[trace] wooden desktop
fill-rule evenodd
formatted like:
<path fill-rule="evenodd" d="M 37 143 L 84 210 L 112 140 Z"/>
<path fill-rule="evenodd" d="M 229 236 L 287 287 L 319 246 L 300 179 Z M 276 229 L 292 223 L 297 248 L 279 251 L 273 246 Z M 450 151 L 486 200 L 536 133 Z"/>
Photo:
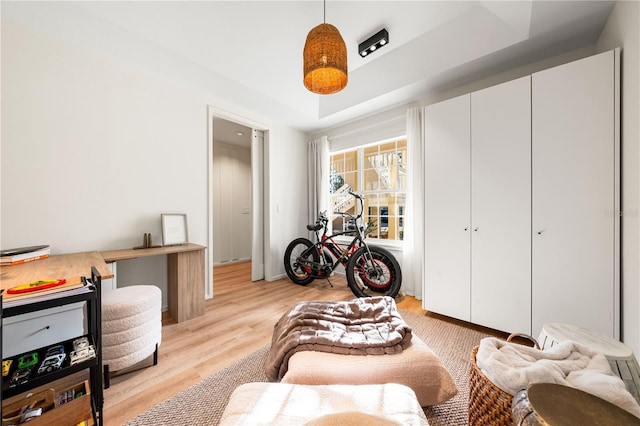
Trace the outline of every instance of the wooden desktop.
<path fill-rule="evenodd" d="M 91 274 L 91 267 L 95 266 L 103 279 L 113 278 L 113 275 L 98 251 L 67 254 L 49 256 L 48 258 L 33 261 L 18 265 L 0 267 L 0 287 L 4 290 L 20 285 L 44 279 L 66 279 L 70 282 L 79 282 L 81 275 L 90 278 Z"/>
<path fill-rule="evenodd" d="M 43 279 L 64 278 L 68 280 L 77 279 L 82 276 L 90 276 L 92 266 L 96 267 L 103 279 L 113 278 L 113 274 L 105 263 L 151 256 L 167 255 L 167 279 L 169 312 L 174 321 L 181 322 L 204 314 L 205 288 L 205 247 L 195 244 L 185 244 L 180 245 L 141 249 L 124 249 L 98 252 L 98 251 L 57 255 L 19 265 L 0 267 L 0 287 L 5 290 L 15 286 Z"/>
<path fill-rule="evenodd" d="M 180 322 L 200 316 L 204 314 L 205 282 L 205 246 L 189 243 L 180 245 L 138 249 L 123 249 L 99 252 L 106 263 L 159 255 L 167 255 L 167 280 L 169 313 L 175 321 Z"/>

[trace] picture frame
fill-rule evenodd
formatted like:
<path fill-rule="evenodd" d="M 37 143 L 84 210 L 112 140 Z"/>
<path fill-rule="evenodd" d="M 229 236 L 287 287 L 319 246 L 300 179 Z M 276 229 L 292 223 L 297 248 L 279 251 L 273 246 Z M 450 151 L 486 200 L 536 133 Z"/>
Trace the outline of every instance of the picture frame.
<path fill-rule="evenodd" d="M 182 213 L 161 213 L 162 241 L 163 246 L 178 245 L 188 243 L 187 215 Z"/>

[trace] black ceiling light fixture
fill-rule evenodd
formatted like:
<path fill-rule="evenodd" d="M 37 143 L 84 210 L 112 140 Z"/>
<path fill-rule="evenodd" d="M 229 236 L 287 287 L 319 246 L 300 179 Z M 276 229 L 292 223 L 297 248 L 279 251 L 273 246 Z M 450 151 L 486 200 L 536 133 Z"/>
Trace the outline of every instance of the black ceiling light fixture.
<path fill-rule="evenodd" d="M 389 35 L 387 30 L 383 28 L 383 29 L 378 32 L 363 42 L 359 44 L 358 53 L 359 51 L 360 56 L 365 57 L 383 46 L 387 45 L 389 42 Z"/>

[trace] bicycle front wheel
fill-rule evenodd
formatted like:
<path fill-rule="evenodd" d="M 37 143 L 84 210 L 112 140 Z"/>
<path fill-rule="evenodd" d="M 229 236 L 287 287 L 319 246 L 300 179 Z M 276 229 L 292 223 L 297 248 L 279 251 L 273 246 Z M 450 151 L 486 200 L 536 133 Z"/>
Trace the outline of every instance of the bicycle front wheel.
<path fill-rule="evenodd" d="M 402 281 L 402 276 L 400 267 L 394 256 L 388 251 L 380 247 L 373 246 L 369 246 L 370 256 L 365 245 L 354 252 L 349 261 L 346 268 L 346 274 L 348 286 L 357 297 L 366 297 L 386 295 L 395 298 L 399 292 Z"/>
<path fill-rule="evenodd" d="M 305 238 L 299 238 L 292 241 L 285 250 L 284 261 L 285 270 L 289 278 L 295 283 L 299 285 L 306 285 L 314 280 L 313 271 L 309 266 L 303 264 L 304 260 L 314 262 L 318 264 L 320 260 L 318 251 L 312 248 L 314 244 L 309 240 Z"/>

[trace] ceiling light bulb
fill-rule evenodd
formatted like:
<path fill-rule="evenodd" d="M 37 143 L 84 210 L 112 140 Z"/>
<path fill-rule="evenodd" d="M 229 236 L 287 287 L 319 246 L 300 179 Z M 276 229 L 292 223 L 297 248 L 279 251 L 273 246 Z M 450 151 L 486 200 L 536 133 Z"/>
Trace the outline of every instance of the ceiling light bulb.
<path fill-rule="evenodd" d="M 370 48 L 370 49 L 372 52 L 376 50 L 376 46 L 374 45 L 373 44 Z"/>
<path fill-rule="evenodd" d="M 360 55 L 365 56 L 369 53 L 365 50 L 360 53 L 362 54 Z"/>
<path fill-rule="evenodd" d="M 386 40 L 384 39 L 383 38 L 380 42 L 381 47 L 382 46 L 386 44 Z"/>
<path fill-rule="evenodd" d="M 237 136 L 242 136 L 243 134 L 243 133 L 239 131 L 235 134 L 237 134 Z"/>

